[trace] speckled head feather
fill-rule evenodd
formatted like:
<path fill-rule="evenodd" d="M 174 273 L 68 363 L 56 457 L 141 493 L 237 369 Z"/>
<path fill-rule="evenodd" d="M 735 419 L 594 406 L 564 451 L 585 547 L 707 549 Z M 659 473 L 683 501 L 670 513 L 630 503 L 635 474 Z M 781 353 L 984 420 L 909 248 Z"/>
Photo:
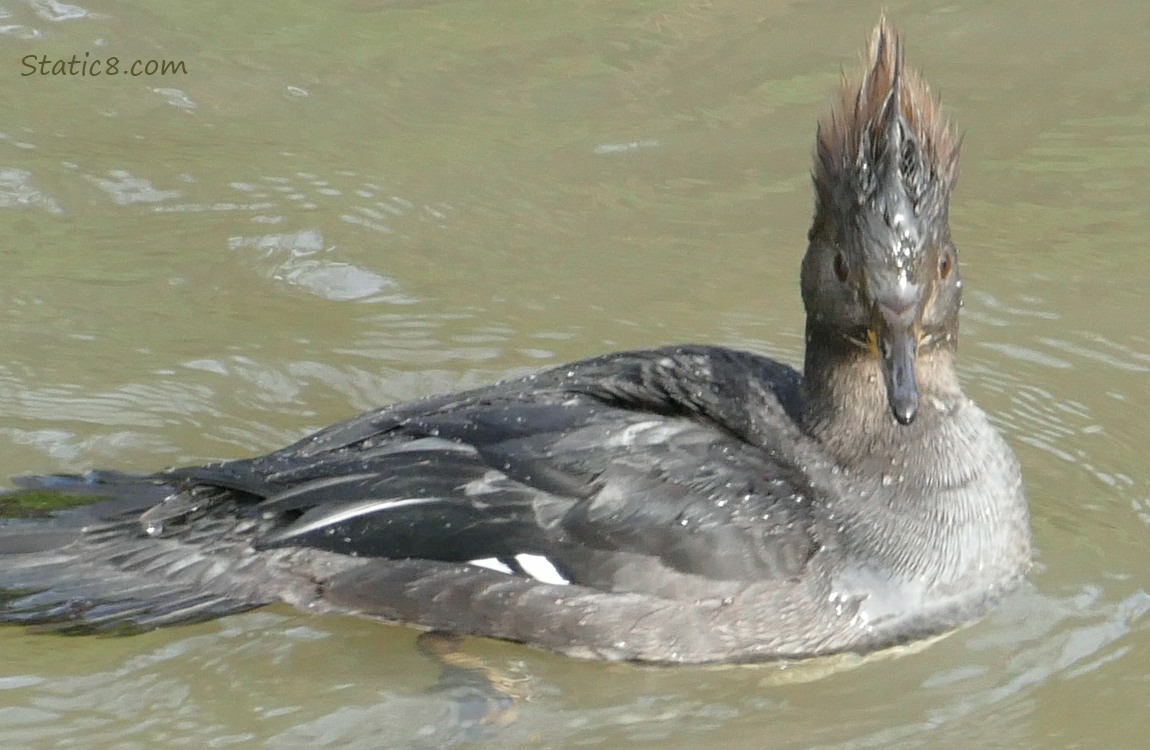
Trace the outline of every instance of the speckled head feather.
<path fill-rule="evenodd" d="M 960 141 L 918 73 L 904 68 L 901 41 L 884 17 L 874 29 L 861 80 L 844 79 L 837 105 L 819 122 L 814 182 L 818 199 L 816 225 L 831 219 L 831 211 L 854 213 L 868 208 L 887 218 L 888 225 L 901 215 L 923 228 L 946 221 L 950 194 L 956 180 Z"/>

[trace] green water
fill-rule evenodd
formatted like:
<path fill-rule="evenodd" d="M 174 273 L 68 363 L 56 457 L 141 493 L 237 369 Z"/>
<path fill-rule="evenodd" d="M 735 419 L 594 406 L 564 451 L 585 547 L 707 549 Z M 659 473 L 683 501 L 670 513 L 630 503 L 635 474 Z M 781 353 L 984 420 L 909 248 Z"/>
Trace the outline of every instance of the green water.
<path fill-rule="evenodd" d="M 1089 9 L 1068 2 L 807 4 L 775 2 L 443 2 L 344 0 L 333 4 L 6 3 L 0 16 L 0 475 L 108 466 L 134 471 L 262 452 L 370 406 L 463 386 L 608 350 L 692 340 L 737 345 L 797 362 L 803 342 L 797 275 L 811 208 L 809 165 L 815 122 L 884 7 L 906 36 L 907 48 L 965 134 L 962 176 L 952 212 L 966 286 L 961 369 L 968 392 L 996 419 L 1023 460 L 1039 557 L 1029 585 L 988 618 L 919 652 L 794 681 L 788 669 L 664 670 L 573 662 L 504 643 L 472 642 L 471 650 L 521 680 L 529 697 L 513 724 L 478 742 L 495 747 L 952 748 L 1142 747 L 1150 731 L 1150 593 L 1150 470 L 1149 186 L 1150 142 L 1150 5 L 1121 1 Z M 276 608 L 206 624 L 126 638 L 57 638 L 0 630 L 0 748 L 300 747 L 431 748 L 460 737 L 452 703 L 408 629 Z M 186 76 L 26 76 L 22 58 L 83 59 L 183 61 Z"/>

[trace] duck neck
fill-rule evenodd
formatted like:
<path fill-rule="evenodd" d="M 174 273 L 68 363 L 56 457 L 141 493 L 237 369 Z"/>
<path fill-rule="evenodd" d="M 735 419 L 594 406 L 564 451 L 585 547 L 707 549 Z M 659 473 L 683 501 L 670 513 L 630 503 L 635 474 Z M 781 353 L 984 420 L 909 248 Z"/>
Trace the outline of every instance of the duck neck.
<path fill-rule="evenodd" d="M 937 481 L 937 473 L 955 458 L 950 446 L 964 431 L 956 428 L 955 422 L 969 402 L 962 392 L 956 376 L 954 350 L 946 346 L 921 351 L 915 363 L 921 409 L 910 425 L 899 424 L 891 414 L 879 361 L 875 356 L 841 337 L 808 328 L 804 378 L 805 404 L 802 420 L 804 430 L 820 443 L 845 467 L 896 473 L 906 480 Z M 919 467 L 923 476 L 906 476 L 908 472 L 918 474 L 915 467 Z"/>
<path fill-rule="evenodd" d="M 860 531 L 840 538 L 884 575 L 925 587 L 923 595 L 945 604 L 951 595 L 975 588 L 1005 589 L 1017 582 L 1029 558 L 1029 524 L 1019 468 L 1013 454 L 982 411 L 961 392 L 956 376 L 953 349 L 941 347 L 920 353 L 915 364 L 921 405 L 912 424 L 900 425 L 890 414 L 878 361 L 865 350 L 808 338 L 804 385 L 806 395 L 802 427 L 834 458 L 840 491 L 862 501 L 834 504 L 828 509 L 842 527 Z M 843 586 L 853 585 L 846 574 Z"/>

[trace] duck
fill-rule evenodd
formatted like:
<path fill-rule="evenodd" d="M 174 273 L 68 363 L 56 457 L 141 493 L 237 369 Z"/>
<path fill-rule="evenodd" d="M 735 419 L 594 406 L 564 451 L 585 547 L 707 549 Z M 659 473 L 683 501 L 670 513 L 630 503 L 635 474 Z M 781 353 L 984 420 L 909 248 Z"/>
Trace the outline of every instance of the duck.
<path fill-rule="evenodd" d="M 956 360 L 962 279 L 948 219 L 961 142 L 919 73 L 905 67 L 901 39 L 883 17 L 872 34 L 859 76 L 844 79 L 835 104 L 818 123 L 813 166 L 814 214 L 799 278 L 806 317 L 803 370 L 764 356 L 719 346 L 681 345 L 606 354 L 479 388 L 390 405 L 340 422 L 266 455 L 139 474 L 112 471 L 14 477 L 10 494 L 47 493 L 86 501 L 48 517 L 0 524 L 0 622 L 60 633 L 126 633 L 204 621 L 280 602 L 314 613 L 356 614 L 429 631 L 503 639 L 577 658 L 668 664 L 728 664 L 867 653 L 943 634 L 982 617 L 1024 580 L 1032 557 L 1029 517 L 1019 462 L 989 418 L 961 389 Z"/>

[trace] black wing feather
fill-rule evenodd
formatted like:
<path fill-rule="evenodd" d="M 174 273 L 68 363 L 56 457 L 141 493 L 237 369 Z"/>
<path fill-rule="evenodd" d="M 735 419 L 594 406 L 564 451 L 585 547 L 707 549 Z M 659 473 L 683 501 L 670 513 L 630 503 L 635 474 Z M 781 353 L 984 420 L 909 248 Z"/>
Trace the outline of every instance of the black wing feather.
<path fill-rule="evenodd" d="M 299 513 L 258 541 L 264 547 L 300 544 L 366 556 L 456 561 L 526 552 L 557 553 L 565 569 L 578 571 L 578 561 L 560 556 L 580 547 L 653 556 L 672 569 L 723 579 L 795 576 L 818 544 L 804 507 L 780 500 L 817 493 L 798 466 L 809 462 L 794 453 L 794 435 L 759 434 L 755 418 L 768 410 L 789 415 L 798 402 L 798 374 L 771 360 L 722 349 L 683 347 L 607 356 L 489 388 L 392 407 L 328 429 L 274 455 L 223 466 L 245 477 L 227 485 L 251 487 L 265 480 L 262 513 Z M 330 478 L 342 470 L 356 478 L 345 485 Z M 419 497 L 435 502 L 404 503 Z"/>
<path fill-rule="evenodd" d="M 101 519 L 117 519 L 106 534 L 67 529 L 38 537 L 44 549 L 83 537 L 58 559 L 0 573 L 0 587 L 14 588 L 0 604 L 0 618 L 44 622 L 63 616 L 79 626 L 99 629 L 125 622 L 158 624 L 217 616 L 282 598 L 300 602 L 315 594 L 310 573 L 292 575 L 284 560 L 307 567 L 313 549 L 321 571 L 352 569 L 337 560 L 368 557 L 454 562 L 527 553 L 545 555 L 576 583 L 612 590 L 614 568 L 641 558 L 690 575 L 729 581 L 795 577 L 817 546 L 820 532 L 801 498 L 818 493 L 819 456 L 794 426 L 800 376 L 784 365 L 753 355 L 708 347 L 680 347 L 604 356 L 486 388 L 388 407 L 330 427 L 281 450 L 253 459 L 171 470 L 150 477 L 107 474 L 25 480 L 33 486 L 66 488 L 114 497 Z M 21 536 L 0 527 L 0 552 L 27 552 L 36 544 L 11 542 Z M 58 585 L 62 570 L 78 562 L 91 565 L 69 585 Z"/>

